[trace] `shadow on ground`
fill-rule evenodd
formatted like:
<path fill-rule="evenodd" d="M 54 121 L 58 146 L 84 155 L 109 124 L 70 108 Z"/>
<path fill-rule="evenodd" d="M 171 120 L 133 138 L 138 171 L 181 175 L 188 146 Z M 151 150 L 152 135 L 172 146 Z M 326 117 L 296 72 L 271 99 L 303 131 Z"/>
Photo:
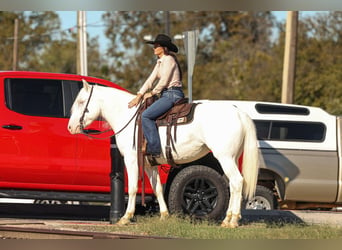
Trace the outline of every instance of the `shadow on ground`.
<path fill-rule="evenodd" d="M 241 221 L 240 221 L 242 225 L 245 225 L 253 223 L 257 223 L 276 224 L 280 225 L 287 224 L 305 224 L 305 223 L 302 219 L 292 212 L 291 211 L 277 210 L 242 210 L 242 217 Z"/>
<path fill-rule="evenodd" d="M 31 204 L 9 203 L 0 203 L 0 218 L 15 218 L 38 219 L 50 219 L 73 220 L 85 220 L 104 221 L 108 221 L 110 218 L 110 206 L 104 205 L 87 205 L 51 204 Z M 144 215 L 150 211 L 145 208 L 138 205 L 136 207 L 136 215 Z"/>

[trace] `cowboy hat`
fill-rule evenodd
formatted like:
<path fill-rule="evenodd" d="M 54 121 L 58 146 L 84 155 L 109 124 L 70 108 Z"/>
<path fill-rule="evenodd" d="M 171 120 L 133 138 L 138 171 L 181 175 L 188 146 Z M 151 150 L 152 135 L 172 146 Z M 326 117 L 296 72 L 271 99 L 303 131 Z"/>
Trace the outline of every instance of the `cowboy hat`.
<path fill-rule="evenodd" d="M 155 39 L 154 41 L 148 41 L 145 43 L 152 44 L 158 44 L 162 46 L 162 47 L 166 47 L 171 51 L 175 52 L 176 54 L 178 51 L 178 49 L 176 45 L 172 43 L 171 38 L 168 36 L 164 34 L 158 34 Z"/>

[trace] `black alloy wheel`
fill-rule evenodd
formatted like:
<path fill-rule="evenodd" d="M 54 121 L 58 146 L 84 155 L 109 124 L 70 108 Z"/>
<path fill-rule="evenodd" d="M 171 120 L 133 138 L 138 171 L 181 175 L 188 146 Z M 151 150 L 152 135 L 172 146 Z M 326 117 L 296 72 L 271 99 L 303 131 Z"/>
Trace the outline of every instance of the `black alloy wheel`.
<path fill-rule="evenodd" d="M 190 166 L 180 171 L 172 182 L 169 193 L 168 202 L 171 213 L 183 213 L 197 218 L 218 219 L 223 218 L 227 209 L 229 200 L 229 195 L 228 182 L 226 178 L 222 176 L 215 170 L 205 166 L 197 165 L 195 166 Z"/>

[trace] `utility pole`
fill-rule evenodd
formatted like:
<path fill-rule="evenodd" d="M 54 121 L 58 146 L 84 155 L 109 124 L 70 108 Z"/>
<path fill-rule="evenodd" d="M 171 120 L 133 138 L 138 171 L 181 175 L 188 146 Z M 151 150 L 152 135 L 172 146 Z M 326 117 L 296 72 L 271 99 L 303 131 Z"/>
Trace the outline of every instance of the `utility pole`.
<path fill-rule="evenodd" d="M 187 58 L 188 79 L 188 93 L 189 103 L 192 102 L 192 79 L 194 69 L 196 53 L 198 43 L 199 31 L 200 30 L 191 30 L 193 31 L 189 31 L 183 32 L 185 49 L 186 54 Z"/>
<path fill-rule="evenodd" d="M 286 26 L 285 50 L 284 53 L 283 74 L 282 87 L 282 93 L 281 102 L 284 103 L 291 104 L 294 102 L 295 70 L 296 57 L 297 41 L 298 16 L 298 11 L 288 11 L 287 15 Z"/>
<path fill-rule="evenodd" d="M 86 22 L 86 12 L 84 11 L 78 11 L 77 14 L 77 22 L 78 32 L 77 53 L 77 74 L 86 76 L 88 75 L 87 66 L 87 43 Z"/>
<path fill-rule="evenodd" d="M 18 62 L 18 38 L 19 24 L 19 20 L 16 18 L 14 22 L 14 33 L 13 50 L 13 61 L 12 70 L 15 71 L 17 70 Z"/>

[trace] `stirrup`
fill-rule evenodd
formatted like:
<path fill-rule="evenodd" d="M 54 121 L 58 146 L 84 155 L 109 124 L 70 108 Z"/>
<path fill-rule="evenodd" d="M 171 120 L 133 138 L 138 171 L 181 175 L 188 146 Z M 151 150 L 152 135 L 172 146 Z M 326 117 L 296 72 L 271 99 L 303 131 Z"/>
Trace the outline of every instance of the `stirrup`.
<path fill-rule="evenodd" d="M 161 164 L 159 163 L 158 163 L 155 156 L 151 155 L 146 155 L 146 157 L 148 161 L 151 166 L 157 166 Z"/>

